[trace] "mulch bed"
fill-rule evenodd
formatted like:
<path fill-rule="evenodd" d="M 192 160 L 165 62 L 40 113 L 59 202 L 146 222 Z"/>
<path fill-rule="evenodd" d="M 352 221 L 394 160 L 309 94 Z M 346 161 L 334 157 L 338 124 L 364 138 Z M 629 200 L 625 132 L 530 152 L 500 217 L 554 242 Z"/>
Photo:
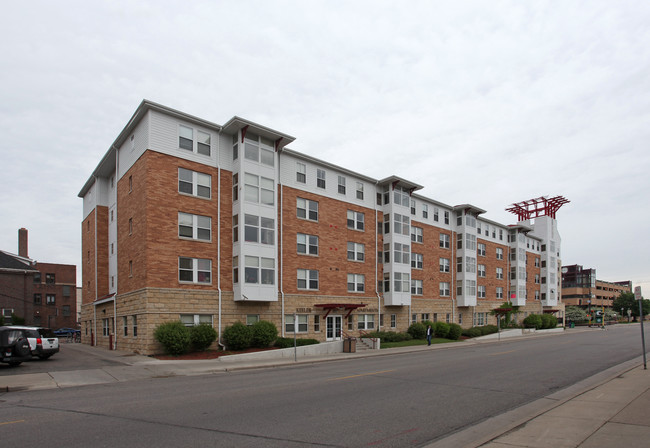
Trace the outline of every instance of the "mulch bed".
<path fill-rule="evenodd" d="M 151 357 L 161 360 L 200 360 L 215 359 L 224 356 L 239 354 L 258 352 L 263 351 L 275 350 L 278 348 L 272 347 L 268 348 L 251 348 L 240 351 L 236 351 L 208 350 L 200 352 L 193 352 L 180 355 L 167 355 L 163 354 L 159 355 L 154 355 Z"/>

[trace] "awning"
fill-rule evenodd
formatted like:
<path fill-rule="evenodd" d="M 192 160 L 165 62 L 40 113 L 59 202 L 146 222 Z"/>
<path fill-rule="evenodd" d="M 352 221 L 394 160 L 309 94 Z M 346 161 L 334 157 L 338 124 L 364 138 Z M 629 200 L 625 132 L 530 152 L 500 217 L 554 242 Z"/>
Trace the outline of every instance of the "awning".
<path fill-rule="evenodd" d="M 332 303 L 328 304 L 316 304 L 313 306 L 322 308 L 328 312 L 322 317 L 326 317 L 332 310 L 339 309 L 347 310 L 348 312 L 345 317 L 346 318 L 356 309 L 365 307 L 368 304 L 349 304 Z"/>

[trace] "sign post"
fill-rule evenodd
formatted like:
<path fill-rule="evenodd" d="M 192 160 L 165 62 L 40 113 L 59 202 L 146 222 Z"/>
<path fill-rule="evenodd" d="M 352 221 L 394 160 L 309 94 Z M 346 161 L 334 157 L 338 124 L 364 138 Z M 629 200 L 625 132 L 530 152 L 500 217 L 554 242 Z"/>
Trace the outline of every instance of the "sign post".
<path fill-rule="evenodd" d="M 640 286 L 636 286 L 634 291 L 635 297 L 639 304 L 640 323 L 641 327 L 641 331 L 642 345 L 644 365 L 644 370 L 647 370 L 646 357 L 646 353 L 644 333 L 644 319 L 642 305 L 642 300 L 643 300 Z"/>

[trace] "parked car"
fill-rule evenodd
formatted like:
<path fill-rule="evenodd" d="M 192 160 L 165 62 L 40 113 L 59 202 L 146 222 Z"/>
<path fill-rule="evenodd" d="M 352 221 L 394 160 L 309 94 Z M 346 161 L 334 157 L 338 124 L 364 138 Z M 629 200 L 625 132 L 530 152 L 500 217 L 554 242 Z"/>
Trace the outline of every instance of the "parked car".
<path fill-rule="evenodd" d="M 26 332 L 32 355 L 37 356 L 42 359 L 47 359 L 59 351 L 59 342 L 58 338 L 51 329 L 47 328 L 39 327 L 13 326 L 11 328 L 18 328 L 22 329 Z"/>
<path fill-rule="evenodd" d="M 58 337 L 68 337 L 66 336 L 72 335 L 70 336 L 80 335 L 80 330 L 72 328 L 66 327 L 62 328 L 60 328 L 54 331 L 54 334 Z"/>
<path fill-rule="evenodd" d="M 22 329 L 5 326 L 0 326 L 0 362 L 8 363 L 12 366 L 18 365 L 22 362 L 31 359 L 31 352 L 26 332 Z"/>

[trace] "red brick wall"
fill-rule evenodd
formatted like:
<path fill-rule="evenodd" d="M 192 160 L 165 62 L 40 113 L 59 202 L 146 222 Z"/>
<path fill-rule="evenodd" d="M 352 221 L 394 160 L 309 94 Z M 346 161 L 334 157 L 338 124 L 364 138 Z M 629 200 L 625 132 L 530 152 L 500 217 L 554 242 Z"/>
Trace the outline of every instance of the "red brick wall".
<path fill-rule="evenodd" d="M 27 323 L 32 323 L 32 317 L 34 312 L 33 301 L 33 273 L 26 274 L 22 273 L 17 273 L 0 272 L 0 309 L 3 308 L 13 309 L 17 316 L 25 318 Z"/>
<path fill-rule="evenodd" d="M 77 324 L 76 277 L 76 266 L 72 265 L 43 263 L 37 263 L 36 267 L 41 273 L 41 282 L 34 285 L 34 293 L 41 293 L 42 297 L 41 305 L 34 305 L 34 315 L 40 315 L 41 319 L 41 325 L 53 328 L 69 327 L 76 328 Z M 48 305 L 46 296 L 52 293 L 55 297 L 55 305 Z M 55 274 L 55 281 L 53 284 L 46 283 L 47 274 Z M 67 307 L 68 315 L 64 315 L 64 307 Z M 64 295 L 66 291 L 69 295 Z"/>
<path fill-rule="evenodd" d="M 93 210 L 83 221 L 81 226 L 82 254 L 81 258 L 82 280 L 82 303 L 84 304 L 93 302 L 95 298 L 95 284 L 96 280 L 95 275 L 95 224 L 96 210 Z"/>
<path fill-rule="evenodd" d="M 496 300 L 496 287 L 503 287 L 503 299 L 497 300 L 509 301 L 509 292 L 508 281 L 509 275 L 507 258 L 509 255 L 509 250 L 507 246 L 486 240 L 478 240 L 486 245 L 486 257 L 479 256 L 477 263 L 486 264 L 486 278 L 479 278 L 477 284 L 486 286 L 486 300 Z M 501 248 L 503 251 L 503 260 L 496 260 L 496 248 Z M 500 266 L 503 270 L 503 279 L 496 279 L 496 268 Z"/>

